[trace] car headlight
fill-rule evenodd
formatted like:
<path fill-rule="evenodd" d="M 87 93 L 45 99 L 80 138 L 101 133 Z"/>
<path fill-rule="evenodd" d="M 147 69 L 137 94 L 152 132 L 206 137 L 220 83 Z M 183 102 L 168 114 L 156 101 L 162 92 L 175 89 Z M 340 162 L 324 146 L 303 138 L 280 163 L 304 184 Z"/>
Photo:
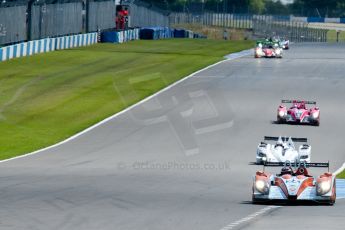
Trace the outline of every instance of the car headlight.
<path fill-rule="evenodd" d="M 255 186 L 256 190 L 260 192 L 261 193 L 267 193 L 269 189 L 268 190 L 268 185 L 265 181 L 261 180 L 257 180 L 255 183 Z"/>
<path fill-rule="evenodd" d="M 312 115 L 313 118 L 316 119 L 319 117 L 319 112 L 313 112 Z"/>
<path fill-rule="evenodd" d="M 285 112 L 281 110 L 278 112 L 279 117 L 283 117 L 285 114 Z"/>
<path fill-rule="evenodd" d="M 331 190 L 331 181 L 324 181 L 320 182 L 317 186 L 317 192 L 319 195 L 323 195 L 327 193 Z"/>

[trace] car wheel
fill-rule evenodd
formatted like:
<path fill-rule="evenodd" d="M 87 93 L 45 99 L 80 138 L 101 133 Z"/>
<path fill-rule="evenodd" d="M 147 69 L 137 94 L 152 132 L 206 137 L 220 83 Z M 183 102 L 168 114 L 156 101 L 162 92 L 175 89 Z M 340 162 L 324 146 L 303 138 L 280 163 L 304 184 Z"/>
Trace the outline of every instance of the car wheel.
<path fill-rule="evenodd" d="M 330 205 L 334 205 L 336 198 L 336 189 L 335 185 L 336 186 L 334 181 L 333 190 L 332 188 L 333 192 L 333 195 L 332 193 L 331 199 L 329 203 Z"/>
<path fill-rule="evenodd" d="M 254 195 L 252 195 L 252 204 L 258 204 L 260 202 L 258 200 L 254 198 Z"/>

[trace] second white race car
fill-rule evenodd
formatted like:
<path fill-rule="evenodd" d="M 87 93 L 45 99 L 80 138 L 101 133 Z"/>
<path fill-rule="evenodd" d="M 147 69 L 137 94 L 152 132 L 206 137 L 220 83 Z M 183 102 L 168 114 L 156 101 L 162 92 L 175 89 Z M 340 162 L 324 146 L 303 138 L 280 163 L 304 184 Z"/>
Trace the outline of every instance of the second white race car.
<path fill-rule="evenodd" d="M 264 141 L 259 144 L 257 148 L 256 159 L 256 164 L 263 164 L 266 162 L 284 162 L 288 161 L 293 162 L 310 162 L 311 158 L 311 146 L 307 142 L 307 138 L 278 137 L 265 136 Z M 297 149 L 294 142 L 303 142 Z M 267 141 L 275 141 L 277 142 L 272 144 Z"/>

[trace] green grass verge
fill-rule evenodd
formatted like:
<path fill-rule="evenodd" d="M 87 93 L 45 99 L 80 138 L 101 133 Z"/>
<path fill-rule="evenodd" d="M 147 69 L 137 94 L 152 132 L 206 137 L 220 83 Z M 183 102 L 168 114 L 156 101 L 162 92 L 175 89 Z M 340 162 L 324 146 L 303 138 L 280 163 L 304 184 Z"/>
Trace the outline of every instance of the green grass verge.
<path fill-rule="evenodd" d="M 120 45 L 110 44 L 99 44 L 89 47 L 53 52 L 9 61 L 0 63 L 0 159 L 5 159 L 27 153 L 51 145 L 67 138 L 77 133 L 111 115 L 116 113 L 195 71 L 222 59 L 225 54 L 253 47 L 253 41 L 223 41 L 183 39 L 172 39 L 170 40 L 148 41 L 135 41 Z"/>
<path fill-rule="evenodd" d="M 329 30 L 327 33 L 327 41 L 330 42 L 336 42 L 337 36 L 337 32 L 334 30 Z M 345 31 L 341 31 L 339 35 L 339 42 L 345 42 Z"/>
<path fill-rule="evenodd" d="M 345 170 L 343 171 L 339 174 L 338 173 L 337 178 L 341 179 L 345 179 Z"/>

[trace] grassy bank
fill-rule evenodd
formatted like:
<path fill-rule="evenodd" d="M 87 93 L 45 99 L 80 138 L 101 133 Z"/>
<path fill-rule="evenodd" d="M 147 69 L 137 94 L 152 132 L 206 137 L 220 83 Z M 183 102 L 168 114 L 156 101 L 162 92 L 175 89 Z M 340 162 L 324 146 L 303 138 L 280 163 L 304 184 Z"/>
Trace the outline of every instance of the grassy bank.
<path fill-rule="evenodd" d="M 221 60 L 225 54 L 238 51 L 252 47 L 253 43 L 249 41 L 237 41 L 231 42 L 207 40 L 178 39 L 180 40 L 137 41 L 119 45 L 109 44 L 98 44 L 91 47 L 60 51 L 23 58 L 0 63 L 0 159 L 5 159 L 36 150 L 58 142 L 125 108 L 193 72 L 201 68 Z"/>
<path fill-rule="evenodd" d="M 334 30 L 329 30 L 327 33 L 327 41 L 330 42 L 336 42 L 337 40 L 337 32 Z M 339 36 L 339 42 L 345 42 L 345 31 L 340 31 Z"/>
<path fill-rule="evenodd" d="M 341 179 L 345 179 L 345 171 L 343 171 L 343 172 L 337 175 L 337 178 Z"/>
<path fill-rule="evenodd" d="M 252 31 L 245 29 L 226 28 L 219 26 L 207 26 L 199 24 L 173 24 L 172 27 L 175 28 L 181 28 L 188 29 L 201 34 L 206 35 L 208 39 L 220 40 L 224 40 L 224 30 L 226 30 L 227 34 L 227 39 L 230 40 L 250 40 L 252 37 Z"/>

